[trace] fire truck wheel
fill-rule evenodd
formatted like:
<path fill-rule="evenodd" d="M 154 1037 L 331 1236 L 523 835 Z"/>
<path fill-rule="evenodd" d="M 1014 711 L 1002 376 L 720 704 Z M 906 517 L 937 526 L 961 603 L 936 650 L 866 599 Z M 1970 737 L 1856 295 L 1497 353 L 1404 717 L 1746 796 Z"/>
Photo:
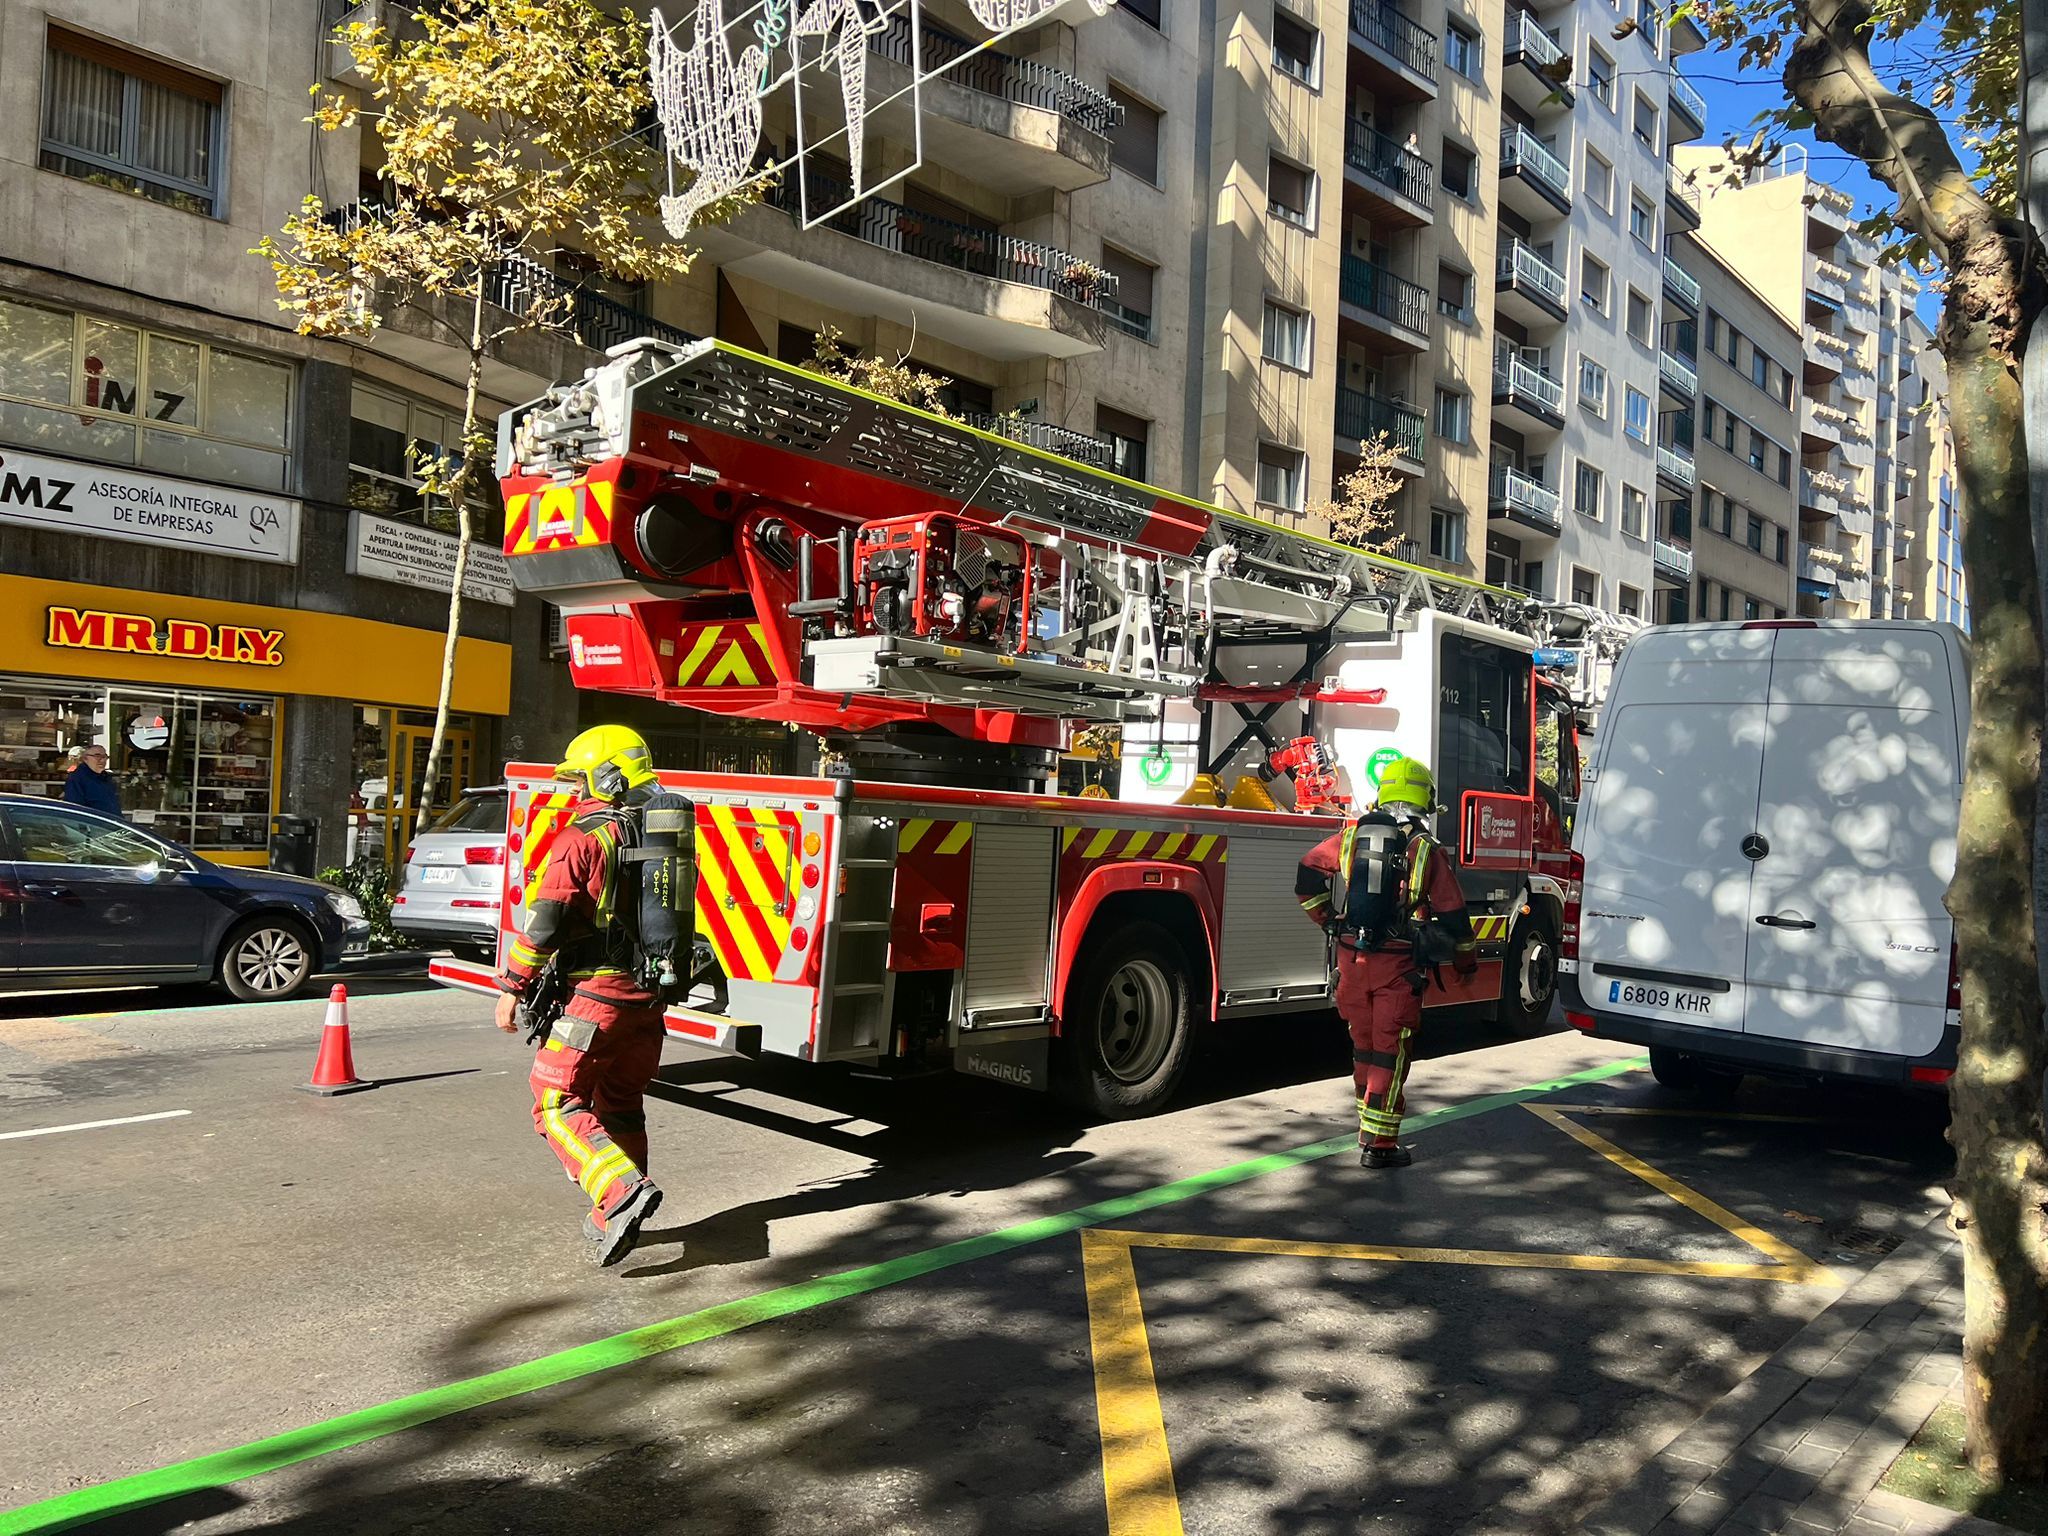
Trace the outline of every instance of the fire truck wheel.
<path fill-rule="evenodd" d="M 1502 1027 L 1520 1030 L 1539 1030 L 1548 1023 L 1557 989 L 1557 944 L 1546 922 L 1532 918 L 1521 923 L 1515 930 L 1503 958 L 1502 991 L 1496 1021 Z"/>
<path fill-rule="evenodd" d="M 1156 1112 L 1167 1103 L 1186 1065 L 1192 1034 L 1188 965 L 1181 947 L 1163 927 L 1142 920 L 1118 929 L 1116 943 L 1093 942 L 1074 972 L 1066 998 L 1059 1078 L 1061 1096 L 1088 1114 L 1110 1118 L 1131 1118 Z"/>

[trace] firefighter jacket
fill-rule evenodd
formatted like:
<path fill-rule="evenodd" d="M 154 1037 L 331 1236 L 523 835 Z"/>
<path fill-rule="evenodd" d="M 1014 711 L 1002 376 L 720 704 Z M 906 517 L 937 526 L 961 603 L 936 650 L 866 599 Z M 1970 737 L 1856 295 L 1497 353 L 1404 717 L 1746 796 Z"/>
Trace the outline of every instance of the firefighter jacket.
<path fill-rule="evenodd" d="M 1411 829 L 1407 851 L 1408 868 L 1400 899 L 1411 920 L 1411 936 L 1433 921 L 1453 942 L 1461 962 L 1476 951 L 1476 941 L 1451 857 L 1430 835 Z M 1333 909 L 1332 881 L 1340 875 L 1347 889 L 1352 878 L 1347 863 L 1353 845 L 1348 824 L 1345 830 L 1327 838 L 1310 850 L 1299 865 L 1296 888 L 1302 909 L 1320 926 L 1329 928 L 1343 916 Z M 1379 946 L 1386 950 L 1413 950 L 1414 938 L 1393 939 Z"/>
<path fill-rule="evenodd" d="M 625 1005 L 655 1000 L 642 980 L 638 946 L 617 912 L 624 827 L 618 817 L 599 804 L 582 810 L 552 848 L 524 934 L 513 936 L 500 986 L 524 998 L 552 956 L 559 954 L 561 979 L 577 990 L 588 989 Z"/>

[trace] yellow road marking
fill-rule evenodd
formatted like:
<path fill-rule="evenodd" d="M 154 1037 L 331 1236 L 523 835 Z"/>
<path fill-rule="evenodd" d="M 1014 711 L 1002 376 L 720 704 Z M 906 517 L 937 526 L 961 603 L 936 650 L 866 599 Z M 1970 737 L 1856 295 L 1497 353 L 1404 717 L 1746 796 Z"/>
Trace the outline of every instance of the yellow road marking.
<path fill-rule="evenodd" d="M 1679 1108 L 1554 1104 L 1548 1107 L 1570 1115 L 1708 1119 L 1743 1122 L 1813 1125 L 1844 1123 L 1837 1117 L 1805 1116 Z"/>
<path fill-rule="evenodd" d="M 1109 1527 L 1112 1536 L 1181 1536 L 1183 1530 L 1160 1400 L 1127 1235 L 1084 1230 L 1081 1235 Z"/>
<path fill-rule="evenodd" d="M 0 1044 L 20 1050 L 45 1061 L 64 1062 L 91 1060 L 128 1053 L 132 1048 L 93 1031 L 54 1019 L 28 1018 L 0 1021 Z"/>

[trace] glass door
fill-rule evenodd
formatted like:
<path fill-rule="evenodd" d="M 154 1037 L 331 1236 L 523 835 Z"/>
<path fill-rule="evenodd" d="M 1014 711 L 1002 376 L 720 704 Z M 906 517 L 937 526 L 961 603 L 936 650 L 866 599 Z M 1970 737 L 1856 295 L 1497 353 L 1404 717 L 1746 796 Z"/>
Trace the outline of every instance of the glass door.
<path fill-rule="evenodd" d="M 426 766 L 432 739 L 432 727 L 398 723 L 392 734 L 392 764 L 395 771 L 391 777 L 391 799 L 385 827 L 387 860 L 395 867 L 406 858 L 423 795 L 433 818 L 451 809 L 462 787 L 472 781 L 473 733 L 468 729 L 451 726 L 446 734 L 435 780 L 430 789 L 425 785 Z"/>

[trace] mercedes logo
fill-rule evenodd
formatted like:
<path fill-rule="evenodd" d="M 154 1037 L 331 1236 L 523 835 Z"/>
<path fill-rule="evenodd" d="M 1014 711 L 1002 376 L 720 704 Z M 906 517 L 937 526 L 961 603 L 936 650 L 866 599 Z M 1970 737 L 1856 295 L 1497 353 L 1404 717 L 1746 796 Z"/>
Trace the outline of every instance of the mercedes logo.
<path fill-rule="evenodd" d="M 1744 838 L 1740 846 L 1744 856 L 1753 861 L 1757 861 L 1766 857 L 1771 849 L 1768 841 L 1759 834 L 1753 833 Z"/>

